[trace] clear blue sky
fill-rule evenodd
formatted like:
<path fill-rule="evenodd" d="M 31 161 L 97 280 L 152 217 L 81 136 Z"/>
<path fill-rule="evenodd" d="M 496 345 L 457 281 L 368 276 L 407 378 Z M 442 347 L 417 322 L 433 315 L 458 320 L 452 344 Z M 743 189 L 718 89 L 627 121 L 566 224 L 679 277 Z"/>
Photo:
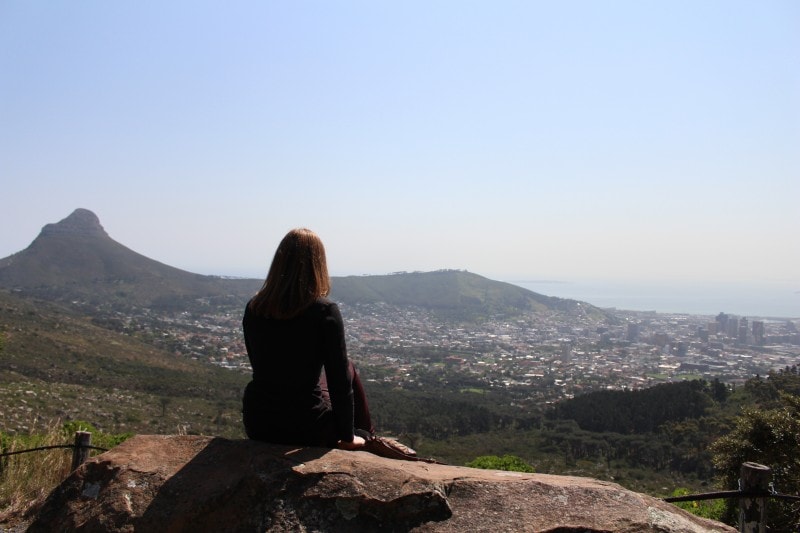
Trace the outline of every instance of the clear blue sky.
<path fill-rule="evenodd" d="M 4 0 L 0 10 L 0 258 L 26 248 L 45 224 L 59 221 L 81 206 L 95 212 L 112 238 L 149 257 L 198 273 L 262 277 L 279 239 L 291 227 L 308 226 L 323 236 L 333 275 L 459 268 L 497 279 L 716 280 L 800 283 L 800 1 L 632 1 L 176 2 L 39 2 Z"/>

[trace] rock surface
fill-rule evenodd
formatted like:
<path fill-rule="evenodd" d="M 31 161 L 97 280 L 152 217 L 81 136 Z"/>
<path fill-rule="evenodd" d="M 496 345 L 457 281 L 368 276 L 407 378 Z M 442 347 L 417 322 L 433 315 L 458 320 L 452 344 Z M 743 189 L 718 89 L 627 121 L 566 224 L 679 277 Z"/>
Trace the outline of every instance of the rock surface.
<path fill-rule="evenodd" d="M 48 496 L 27 531 L 168 532 L 191 531 L 314 531 L 337 532 L 382 531 L 453 532 L 475 531 L 598 532 L 735 532 L 733 528 L 693 516 L 661 500 L 627 490 L 615 484 L 586 478 L 504 472 L 386 459 L 362 452 L 280 446 L 250 441 L 194 436 L 137 436 L 84 464 Z"/>

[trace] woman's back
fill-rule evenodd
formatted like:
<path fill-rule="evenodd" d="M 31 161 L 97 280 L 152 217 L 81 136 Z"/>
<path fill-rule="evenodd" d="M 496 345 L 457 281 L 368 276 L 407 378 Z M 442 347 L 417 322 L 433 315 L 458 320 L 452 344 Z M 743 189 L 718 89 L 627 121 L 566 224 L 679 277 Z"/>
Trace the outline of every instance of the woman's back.
<path fill-rule="evenodd" d="M 243 404 L 247 432 L 260 440 L 281 441 L 289 443 L 327 444 L 352 435 L 353 421 L 352 386 L 345 346 L 343 324 L 338 306 L 325 298 L 318 298 L 302 313 L 290 319 L 274 319 L 257 315 L 248 304 L 243 320 L 244 337 L 253 371 L 253 380 L 246 389 Z M 329 399 L 320 386 L 319 380 L 323 366 L 326 374 Z M 324 442 L 319 442 L 320 434 L 325 434 Z M 332 412 L 333 420 L 327 421 Z"/>

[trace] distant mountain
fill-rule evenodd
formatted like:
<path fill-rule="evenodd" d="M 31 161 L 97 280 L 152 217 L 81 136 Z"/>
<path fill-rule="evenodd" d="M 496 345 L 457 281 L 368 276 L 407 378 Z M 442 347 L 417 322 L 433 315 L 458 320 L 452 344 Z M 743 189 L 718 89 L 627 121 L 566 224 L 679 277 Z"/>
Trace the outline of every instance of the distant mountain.
<path fill-rule="evenodd" d="M 492 280 L 470 272 L 455 270 L 442 270 L 431 272 L 398 273 L 389 275 L 340 277 L 332 280 L 332 298 L 343 303 L 372 303 L 383 302 L 400 306 L 415 306 L 429 309 L 456 319 L 468 319 L 483 318 L 495 315 L 510 317 L 525 312 L 558 312 L 579 316 L 588 316 L 599 320 L 608 318 L 607 313 L 587 303 L 542 295 L 512 284 Z"/>
<path fill-rule="evenodd" d="M 46 300 L 63 301 L 86 301 L 94 305 L 167 307 L 180 308 L 190 300 L 201 298 L 239 299 L 258 290 L 258 283 L 253 280 L 232 280 L 190 273 L 155 261 L 133 251 L 112 239 L 105 231 L 94 213 L 85 209 L 78 209 L 58 223 L 45 225 L 37 238 L 24 250 L 0 260 L 0 286 Z"/>
<path fill-rule="evenodd" d="M 85 209 L 78 209 L 60 222 L 46 225 L 26 249 L 0 260 L 0 286 L 24 295 L 52 301 L 88 303 L 93 306 L 120 309 L 133 306 L 180 310 L 188 309 L 200 299 L 214 303 L 243 305 L 260 287 L 262 279 L 233 279 L 195 274 L 166 265 L 137 253 L 112 239 L 105 231 L 94 213 Z M 604 311 L 585 303 L 545 296 L 514 285 L 495 281 L 464 271 L 444 270 L 424 273 L 400 273 L 388 275 L 339 277 L 332 280 L 334 299 L 346 304 L 382 302 L 399 306 L 415 306 L 428 309 L 454 319 L 478 319 L 496 315 L 513 316 L 525 312 L 559 312 L 601 319 L 609 318 Z"/>

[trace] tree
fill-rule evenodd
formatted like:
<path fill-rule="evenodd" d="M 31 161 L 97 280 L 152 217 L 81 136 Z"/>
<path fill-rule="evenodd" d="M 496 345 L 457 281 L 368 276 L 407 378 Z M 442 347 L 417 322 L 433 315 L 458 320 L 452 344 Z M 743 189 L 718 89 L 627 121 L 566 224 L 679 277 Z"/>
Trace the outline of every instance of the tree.
<path fill-rule="evenodd" d="M 717 378 L 715 378 L 711 384 L 711 392 L 714 399 L 719 403 L 724 403 L 727 399 L 729 395 L 729 391 L 726 385 Z"/>
<path fill-rule="evenodd" d="M 171 398 L 163 396 L 159 397 L 159 404 L 161 408 L 161 415 L 163 418 L 166 414 L 166 410 L 167 408 L 171 403 Z"/>
<path fill-rule="evenodd" d="M 798 494 L 800 489 L 800 444 L 800 396 L 781 393 L 781 406 L 770 409 L 746 408 L 736 420 L 734 429 L 727 435 L 719 439 L 712 445 L 713 461 L 727 489 L 737 489 L 741 464 L 748 461 L 763 464 L 772 468 L 774 487 L 777 492 L 787 494 Z M 774 531 L 800 531 L 800 506 L 797 502 L 773 499 L 769 501 L 767 516 L 768 524 Z M 735 500 L 728 500 L 727 522 L 733 523 L 737 512 Z"/>

